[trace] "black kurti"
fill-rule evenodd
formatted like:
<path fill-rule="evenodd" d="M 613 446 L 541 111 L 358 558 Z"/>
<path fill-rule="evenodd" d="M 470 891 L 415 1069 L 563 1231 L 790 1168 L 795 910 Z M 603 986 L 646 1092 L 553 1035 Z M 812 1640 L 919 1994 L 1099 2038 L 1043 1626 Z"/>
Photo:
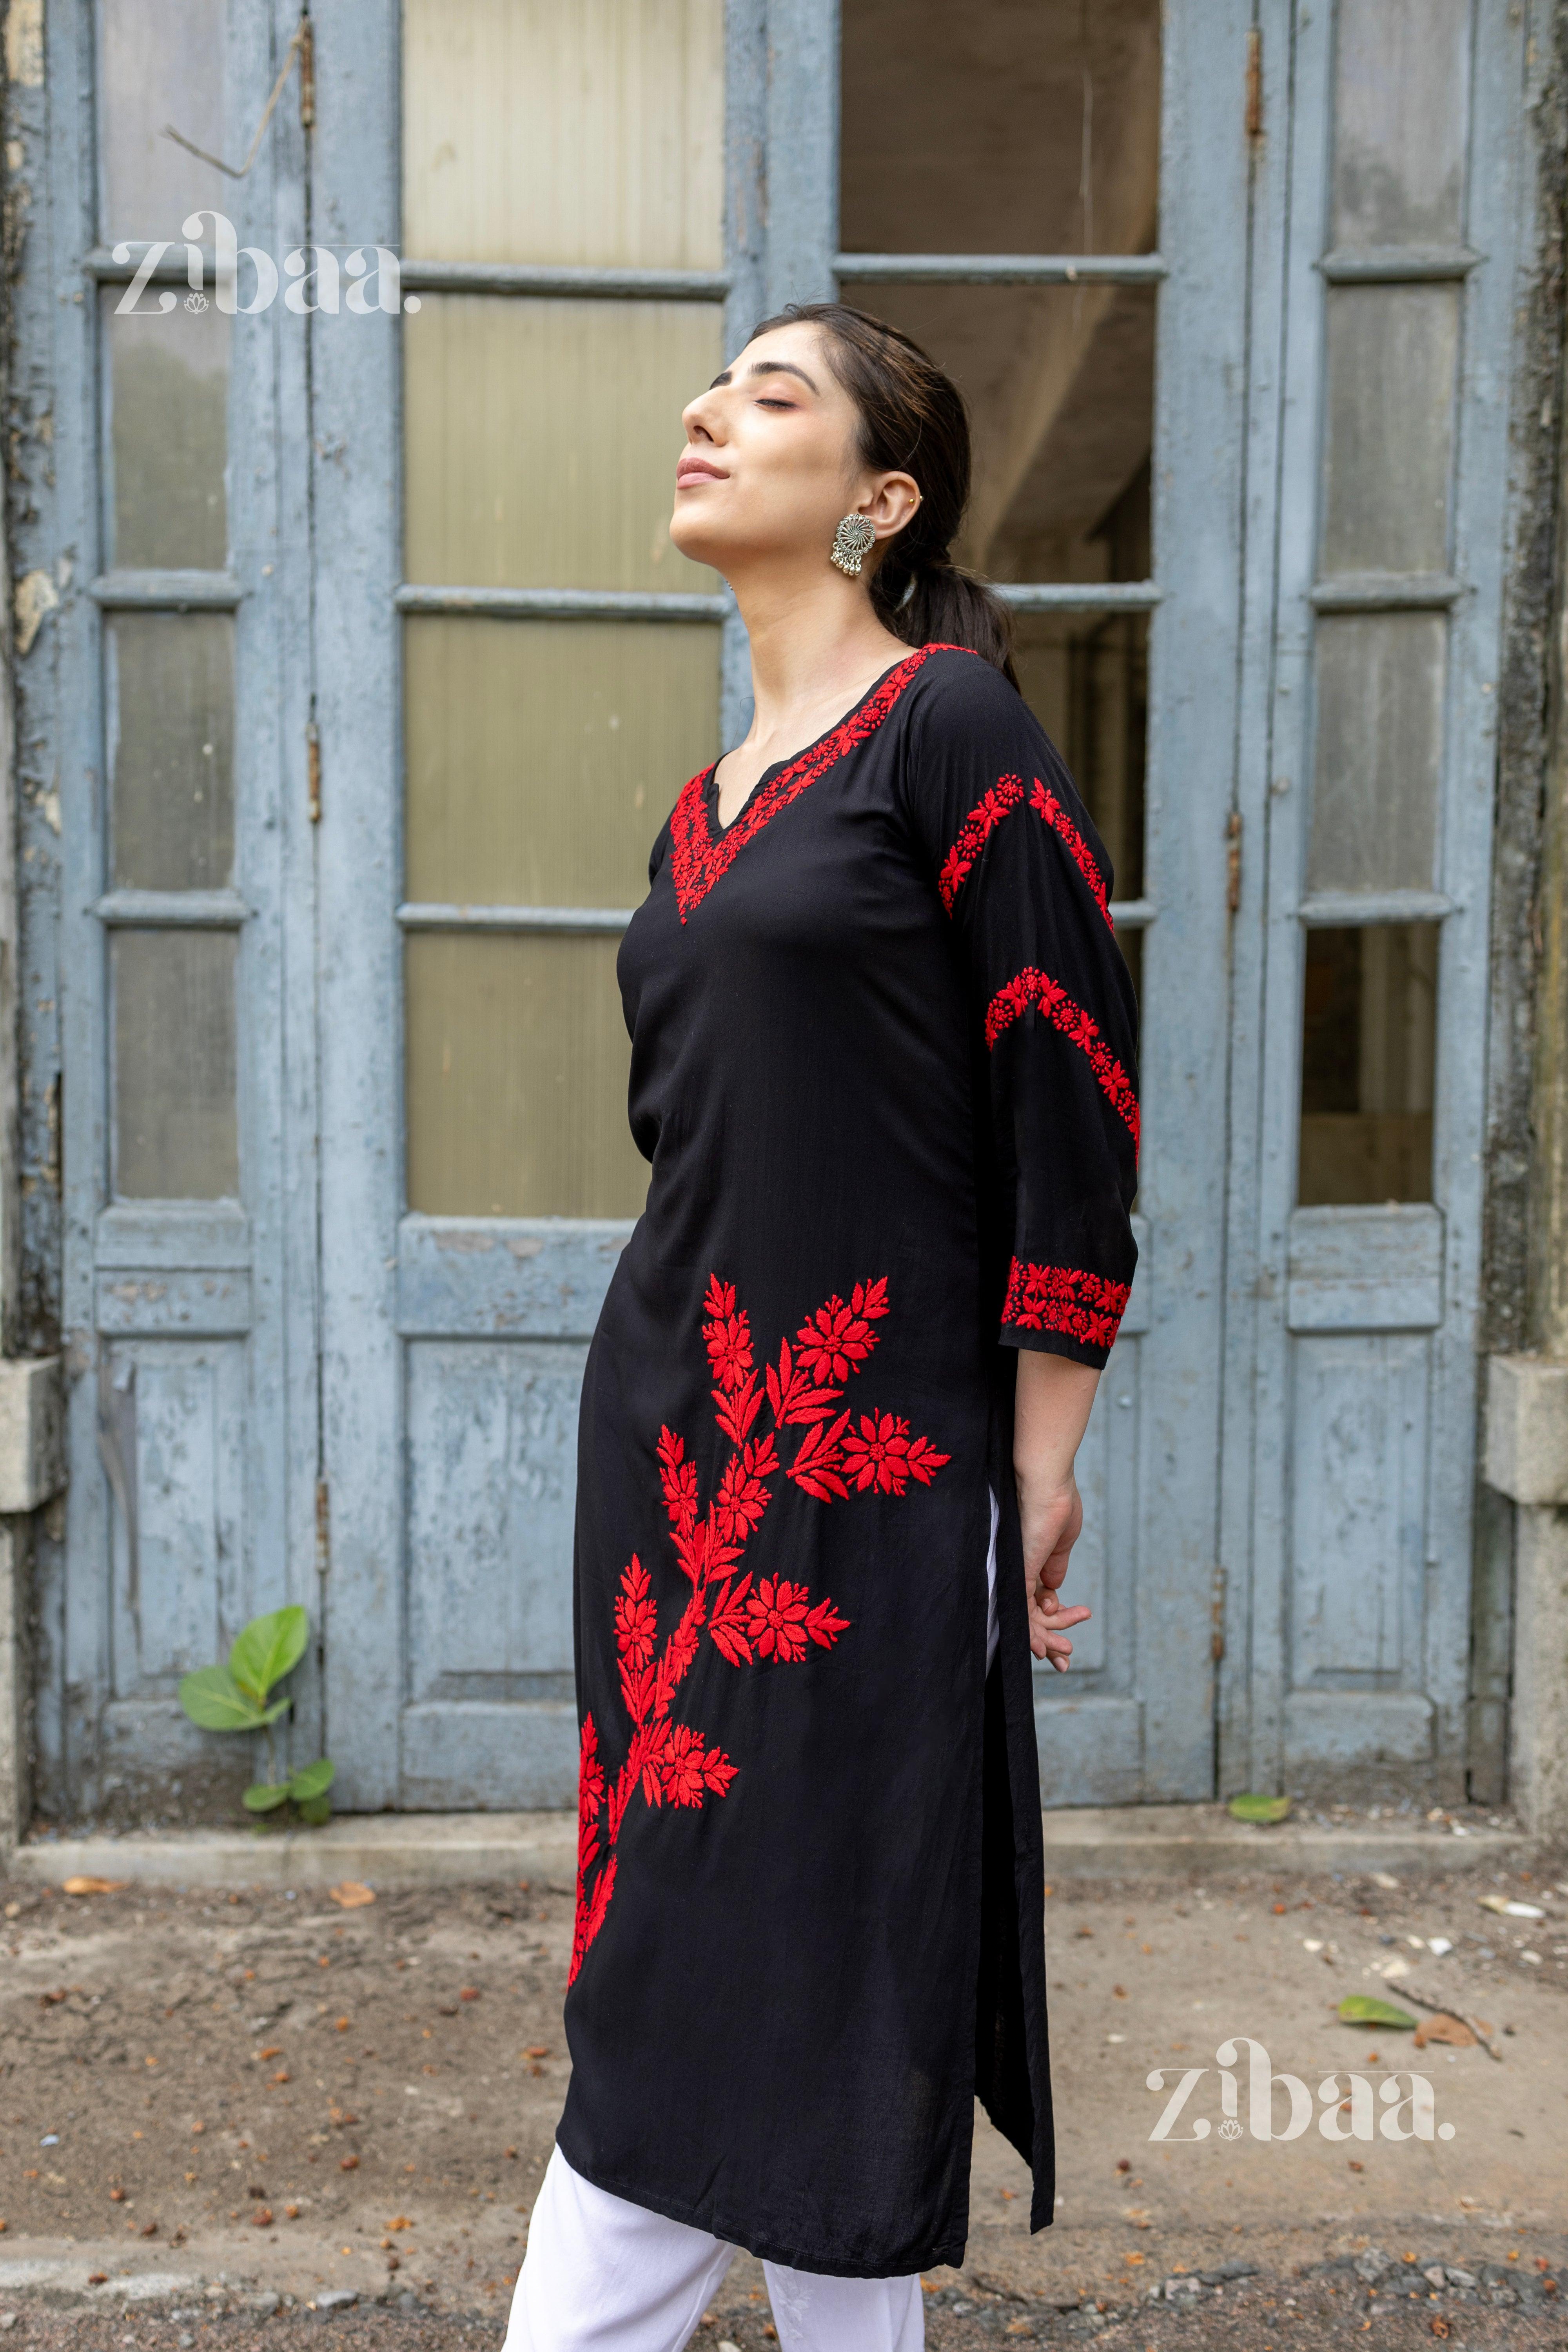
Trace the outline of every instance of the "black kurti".
<path fill-rule="evenodd" d="M 895 2275 L 963 2255 L 973 2095 L 1034 2168 L 1033 2227 L 1052 2220 L 1054 2180 L 1046 2025 L 1038 1770 L 1011 1441 L 1012 1379 L 1020 1345 L 1103 1365 L 1129 1293 L 1137 1124 L 1133 992 L 1107 914 L 1110 866 L 1059 759 L 1016 690 L 978 656 L 931 646 L 902 659 L 828 736 L 763 776 L 732 824 L 721 827 L 712 771 L 687 784 L 651 855 L 649 895 L 628 927 L 617 968 L 632 1043 L 630 1123 L 652 1170 L 647 1202 L 612 1280 L 586 1366 L 580 1418 L 574 1647 L 582 1730 L 578 1912 L 566 2021 L 574 2073 L 558 2142 L 574 2169 L 603 2189 L 796 2269 L 853 2276 Z M 985 1675 L 989 1483 L 1000 1499 L 998 1661 Z"/>

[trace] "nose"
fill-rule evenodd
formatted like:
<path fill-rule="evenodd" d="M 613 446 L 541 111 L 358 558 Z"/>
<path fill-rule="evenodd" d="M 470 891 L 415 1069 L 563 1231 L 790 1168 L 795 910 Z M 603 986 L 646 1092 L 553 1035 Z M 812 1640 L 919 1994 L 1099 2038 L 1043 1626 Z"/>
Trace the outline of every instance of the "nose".
<path fill-rule="evenodd" d="M 682 413 L 682 424 L 689 444 L 716 443 L 722 439 L 721 407 L 714 392 L 710 389 L 700 394 L 688 404 Z"/>

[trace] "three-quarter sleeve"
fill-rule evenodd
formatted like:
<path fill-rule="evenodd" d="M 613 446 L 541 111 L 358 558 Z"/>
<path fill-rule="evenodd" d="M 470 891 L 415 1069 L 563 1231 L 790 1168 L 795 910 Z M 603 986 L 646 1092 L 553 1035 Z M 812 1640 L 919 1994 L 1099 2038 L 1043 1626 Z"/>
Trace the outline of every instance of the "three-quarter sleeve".
<path fill-rule="evenodd" d="M 1061 759 L 1015 688 L 980 657 L 948 652 L 930 662 L 910 737 L 904 785 L 910 824 L 950 923 L 973 1010 L 975 1055 L 987 1097 L 982 1158 L 983 1223 L 1006 1272 L 998 1333 L 1002 1343 L 1059 1354 L 1098 1369 L 1106 1362 L 1127 1302 L 1137 1255 L 1131 1222 L 1138 1150 L 1136 997 L 1110 920 L 1110 864 Z"/>

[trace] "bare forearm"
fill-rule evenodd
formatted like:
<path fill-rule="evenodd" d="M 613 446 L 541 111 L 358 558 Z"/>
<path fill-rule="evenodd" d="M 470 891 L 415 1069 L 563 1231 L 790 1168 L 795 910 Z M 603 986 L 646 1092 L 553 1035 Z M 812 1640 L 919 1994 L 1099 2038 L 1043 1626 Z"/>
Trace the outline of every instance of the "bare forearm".
<path fill-rule="evenodd" d="M 1071 1477 L 1074 1460 L 1089 1418 L 1100 1376 L 1099 1371 L 1057 1355 L 1033 1349 L 1018 1349 L 1013 1466 L 1021 1489 L 1044 1494 L 1062 1488 Z"/>

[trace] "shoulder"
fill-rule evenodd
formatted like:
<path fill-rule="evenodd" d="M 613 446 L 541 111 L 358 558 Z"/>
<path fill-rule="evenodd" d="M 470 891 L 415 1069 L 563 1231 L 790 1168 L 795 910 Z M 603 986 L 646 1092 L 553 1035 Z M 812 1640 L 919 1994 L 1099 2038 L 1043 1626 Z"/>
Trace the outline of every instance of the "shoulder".
<path fill-rule="evenodd" d="M 908 718 L 924 747 L 935 751 L 952 740 L 999 741 L 1044 749 L 1047 741 L 1043 730 L 1016 688 L 989 661 L 965 648 L 934 646 L 921 649 L 920 664 L 907 688 Z"/>

